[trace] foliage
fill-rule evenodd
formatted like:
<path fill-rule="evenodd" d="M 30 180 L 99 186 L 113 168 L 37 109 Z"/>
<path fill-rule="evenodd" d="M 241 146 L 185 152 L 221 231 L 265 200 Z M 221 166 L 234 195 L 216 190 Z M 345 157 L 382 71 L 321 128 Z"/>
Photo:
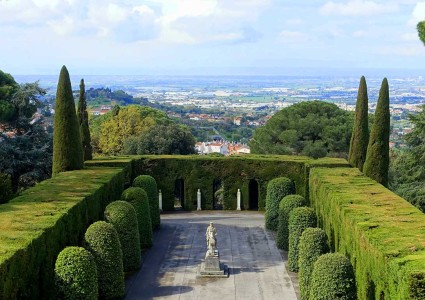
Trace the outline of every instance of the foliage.
<path fill-rule="evenodd" d="M 109 88 L 90 88 L 87 92 L 87 100 L 90 105 L 109 105 L 112 103 L 117 103 L 121 105 L 127 105 L 134 104 L 133 96 L 130 95 L 121 90 L 113 91 Z"/>
<path fill-rule="evenodd" d="M 364 76 L 362 76 L 360 81 L 356 105 L 355 119 L 350 144 L 349 155 L 348 160 L 352 166 L 359 168 L 362 172 L 364 163 L 366 159 L 366 154 L 369 137 L 368 122 L 368 101 L 367 86 L 366 81 Z"/>
<path fill-rule="evenodd" d="M 0 173 L 0 204 L 5 203 L 11 199 L 13 195 L 12 183 L 9 175 L 4 173 Z"/>
<path fill-rule="evenodd" d="M 79 245 L 88 225 L 102 218 L 105 207 L 108 203 L 120 197 L 124 186 L 125 178 L 125 172 L 124 168 L 88 167 L 82 170 L 63 172 L 53 178 L 40 182 L 36 186 L 22 192 L 19 196 L 0 206 L 0 299 L 55 299 L 54 272 L 54 265 L 59 252 L 69 245 Z"/>
<path fill-rule="evenodd" d="M 289 227 L 288 229 L 289 222 L 289 218 L 290 212 L 294 209 L 298 207 L 306 206 L 307 204 L 305 198 L 299 195 L 288 195 L 281 200 L 279 204 L 278 220 L 278 224 L 276 242 L 277 247 L 286 251 L 288 251 L 289 247 Z"/>
<path fill-rule="evenodd" d="M 355 266 L 358 299 L 370 299 L 366 295 L 375 295 L 375 299 L 380 299 L 381 295 L 385 295 L 385 299 L 425 299 L 425 292 L 423 288 L 423 280 L 425 276 L 425 237 L 422 232 L 425 225 L 425 215 L 406 201 L 361 173 L 358 169 L 350 168 L 316 168 L 310 171 L 310 201 L 318 216 L 320 227 L 324 229 L 327 234 L 332 251 L 348 254 Z"/>
<path fill-rule="evenodd" d="M 75 300 L 79 299 L 84 300 L 89 299 L 97 300 L 98 296 L 97 271 L 93 256 L 86 249 L 79 247 L 67 247 L 60 252 L 55 264 L 55 280 L 57 291 L 57 298 L 60 299 Z"/>
<path fill-rule="evenodd" d="M 152 129 L 155 126 L 168 124 L 172 122 L 165 113 L 148 107 L 143 107 L 134 105 L 130 105 L 119 109 L 118 114 L 114 116 L 112 111 L 101 118 L 102 122 L 98 125 L 101 130 L 97 133 L 95 129 L 92 133 L 95 137 L 98 134 L 97 138 L 98 142 L 98 148 L 102 153 L 111 155 L 120 153 L 123 149 L 125 140 L 133 136 L 137 136 Z"/>
<path fill-rule="evenodd" d="M 254 137 L 249 143 L 252 153 L 271 154 L 301 154 L 311 156 L 315 158 L 326 156 L 343 156 L 348 152 L 352 126 L 352 116 L 347 112 L 339 108 L 334 104 L 318 101 L 306 101 L 295 104 L 283 109 L 277 113 L 267 122 L 265 126 L 257 128 L 254 133 Z"/>
<path fill-rule="evenodd" d="M 180 154 L 184 155 L 191 154 L 195 154 L 195 140 L 189 129 L 185 126 L 172 124 L 160 125 L 154 127 L 148 131 L 146 131 L 139 135 L 134 137 L 130 137 L 124 141 L 124 147 L 123 154 Z"/>
<path fill-rule="evenodd" d="M 98 276 L 99 297 L 103 299 L 119 299 L 123 297 L 125 293 L 125 287 L 123 267 L 123 257 L 119 238 L 116 230 L 112 225 L 103 221 L 98 221 L 89 226 L 84 236 L 84 244 L 86 248 L 93 256 L 96 263 Z"/>
<path fill-rule="evenodd" d="M 327 238 L 326 234 L 323 229 L 317 228 L 308 228 L 303 231 L 300 239 L 299 246 L 299 257 L 298 261 L 299 267 L 299 285 L 301 300 L 309 300 L 311 278 L 313 270 L 314 264 L 319 257 L 320 256 L 328 252 L 329 250 L 327 243 Z"/>
<path fill-rule="evenodd" d="M 389 100 L 389 90 L 387 78 L 384 78 L 381 87 L 375 114 L 375 119 L 373 124 L 367 149 L 367 155 L 363 170 L 366 175 L 387 187 L 388 185 L 389 152 L 390 119 Z"/>
<path fill-rule="evenodd" d="M 425 21 L 422 21 L 417 24 L 417 29 L 419 38 L 425 46 Z"/>
<path fill-rule="evenodd" d="M 333 299 L 350 300 L 356 300 L 356 286 L 353 268 L 347 258 L 341 254 L 337 253 L 331 253 L 320 256 L 314 264 L 314 269 L 312 274 L 310 296 L 311 300 Z"/>
<path fill-rule="evenodd" d="M 294 183 L 291 179 L 284 177 L 280 177 L 272 180 L 268 182 L 267 188 L 266 201 L 265 224 L 267 229 L 274 230 L 276 231 L 278 227 L 278 218 L 279 204 L 282 199 L 286 196 L 295 193 L 295 187 Z"/>
<path fill-rule="evenodd" d="M 125 189 L 121 196 L 121 199 L 128 202 L 133 205 L 136 212 L 138 224 L 139 235 L 140 245 L 142 249 L 148 248 L 152 246 L 152 226 L 150 214 L 149 202 L 147 193 L 142 188 L 136 187 L 132 187 Z"/>
<path fill-rule="evenodd" d="M 156 181 L 153 176 L 147 175 L 139 175 L 134 179 L 133 184 L 134 187 L 138 187 L 143 189 L 146 191 L 149 201 L 150 212 L 150 216 L 152 224 L 152 229 L 158 229 L 160 226 L 160 215 L 158 195 L 158 190 Z"/>
<path fill-rule="evenodd" d="M 92 159 L 92 151 L 90 133 L 88 121 L 88 117 L 86 100 L 84 79 L 81 79 L 80 84 L 79 102 L 78 103 L 77 114 L 79 125 L 81 141 L 83 149 L 83 157 L 84 161 Z"/>
<path fill-rule="evenodd" d="M 83 153 L 78 122 L 69 74 L 65 66 L 63 66 L 60 73 L 56 96 L 54 126 L 53 149 L 53 164 L 52 171 L 53 175 L 65 171 L 83 169 Z"/>
<path fill-rule="evenodd" d="M 306 207 L 299 207 L 293 209 L 289 215 L 289 241 L 288 264 L 289 270 L 294 272 L 298 272 L 299 245 L 300 238 L 304 230 L 309 227 L 317 227 L 317 219 L 313 209 Z"/>
<path fill-rule="evenodd" d="M 10 120 L 15 114 L 15 110 L 12 101 L 13 96 L 16 92 L 19 86 L 14 79 L 13 76 L 0 70 L 0 122 L 6 122 Z"/>
<path fill-rule="evenodd" d="M 105 210 L 105 220 L 113 225 L 117 232 L 120 242 L 123 255 L 123 267 L 125 272 L 139 269 L 141 262 L 141 255 L 139 232 L 136 212 L 134 208 L 130 203 L 123 201 L 114 201 L 107 206 Z"/>

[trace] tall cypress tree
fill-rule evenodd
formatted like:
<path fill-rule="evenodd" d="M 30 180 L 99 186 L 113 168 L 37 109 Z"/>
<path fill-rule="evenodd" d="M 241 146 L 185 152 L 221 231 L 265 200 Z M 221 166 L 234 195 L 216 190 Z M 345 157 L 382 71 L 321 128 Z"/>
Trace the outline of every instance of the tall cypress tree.
<path fill-rule="evenodd" d="M 364 163 L 366 159 L 366 155 L 369 137 L 368 124 L 368 98 L 366 81 L 364 76 L 362 76 L 360 81 L 356 105 L 355 120 L 352 133 L 349 152 L 349 157 L 348 159 L 351 166 L 359 168 L 362 172 Z"/>
<path fill-rule="evenodd" d="M 363 170 L 366 175 L 387 187 L 388 185 L 389 152 L 390 119 L 389 100 L 389 88 L 387 78 L 384 78 L 381 87 L 375 114 L 375 119 L 372 128 L 367 150 L 367 155 Z"/>
<path fill-rule="evenodd" d="M 81 141 L 83 150 L 84 161 L 92 159 L 92 152 L 90 132 L 88 122 L 88 117 L 86 100 L 84 79 L 81 79 L 80 84 L 80 90 L 78 106 L 77 113 L 79 125 Z"/>
<path fill-rule="evenodd" d="M 63 66 L 60 73 L 57 89 L 55 106 L 54 129 L 53 154 L 53 175 L 65 171 L 82 169 L 84 164 L 83 157 L 83 153 L 76 111 L 69 74 L 65 66 Z"/>

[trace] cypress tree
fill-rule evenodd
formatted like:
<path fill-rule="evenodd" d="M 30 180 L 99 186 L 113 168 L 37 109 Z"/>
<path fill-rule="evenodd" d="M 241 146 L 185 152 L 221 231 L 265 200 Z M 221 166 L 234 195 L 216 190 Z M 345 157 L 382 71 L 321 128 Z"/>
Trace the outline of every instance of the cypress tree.
<path fill-rule="evenodd" d="M 368 123 L 368 98 L 366 81 L 364 76 L 362 76 L 360 81 L 356 105 L 355 118 L 351 139 L 348 159 L 350 164 L 354 167 L 356 167 L 363 171 L 363 166 L 366 159 L 366 154 L 368 143 L 369 138 Z"/>
<path fill-rule="evenodd" d="M 80 134 L 83 151 L 84 161 L 92 159 L 92 152 L 90 132 L 88 122 L 88 117 L 86 100 L 84 79 L 81 79 L 80 84 L 80 90 L 78 106 L 77 113 L 79 124 Z"/>
<path fill-rule="evenodd" d="M 378 182 L 387 187 L 388 183 L 389 155 L 390 116 L 389 105 L 389 88 L 387 78 L 384 78 L 381 87 L 375 114 L 375 119 L 372 128 L 367 150 L 367 154 L 363 172 L 368 176 Z"/>
<path fill-rule="evenodd" d="M 60 73 L 57 89 L 56 98 L 54 124 L 53 158 L 53 164 L 52 173 L 55 174 L 65 171 L 83 169 L 83 153 L 79 129 L 70 79 L 69 74 L 65 66 L 63 66 Z"/>

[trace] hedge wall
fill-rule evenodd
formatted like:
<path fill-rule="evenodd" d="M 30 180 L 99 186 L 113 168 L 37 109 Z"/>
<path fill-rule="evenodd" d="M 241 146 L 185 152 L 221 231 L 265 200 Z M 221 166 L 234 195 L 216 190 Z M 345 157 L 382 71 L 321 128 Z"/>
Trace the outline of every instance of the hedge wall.
<path fill-rule="evenodd" d="M 356 276 L 358 299 L 425 299 L 425 215 L 406 201 L 374 181 L 363 175 L 358 169 L 342 168 L 335 169 L 317 168 L 310 172 L 310 200 L 318 216 L 319 225 L 325 230 L 330 240 L 330 244 L 332 249 L 348 256 L 353 264 Z"/>
<path fill-rule="evenodd" d="M 125 173 L 122 168 L 103 168 L 91 167 L 81 170 L 61 173 L 51 179 L 41 182 L 34 187 L 25 191 L 18 197 L 5 204 L 0 205 L 0 299 L 54 299 L 54 268 L 57 255 L 66 245 L 77 245 L 81 241 L 87 227 L 93 222 L 102 218 L 104 209 L 109 202 L 119 198 L 125 184 Z"/>

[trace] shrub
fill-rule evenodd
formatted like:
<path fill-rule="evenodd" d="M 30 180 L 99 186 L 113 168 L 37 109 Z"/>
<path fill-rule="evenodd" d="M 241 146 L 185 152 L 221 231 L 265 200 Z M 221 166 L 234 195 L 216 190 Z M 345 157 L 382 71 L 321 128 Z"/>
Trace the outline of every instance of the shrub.
<path fill-rule="evenodd" d="M 93 256 L 97 267 L 98 279 L 99 297 L 103 299 L 111 299 L 122 298 L 125 293 L 125 288 L 123 267 L 122 252 L 117 232 L 112 225 L 103 221 L 98 221 L 89 226 L 84 237 L 84 243 L 86 248 Z"/>
<path fill-rule="evenodd" d="M 117 232 L 120 242 L 123 255 L 123 265 L 124 271 L 131 271 L 140 268 L 141 260 L 141 254 L 139 234 L 137 218 L 135 209 L 130 203 L 123 201 L 115 201 L 108 205 L 105 210 L 105 220 L 113 225 Z"/>
<path fill-rule="evenodd" d="M 71 300 L 82 299 L 91 299 L 96 300 L 98 297 L 98 282 L 96 266 L 93 256 L 88 251 L 81 247 L 67 247 L 61 251 L 58 256 L 55 265 L 55 281 L 57 293 L 56 297 L 60 299 L 67 299 Z"/>
<path fill-rule="evenodd" d="M 299 244 L 299 257 L 298 261 L 299 269 L 299 284 L 301 300 L 308 300 L 309 298 L 311 277 L 313 270 L 314 264 L 319 257 L 329 251 L 327 243 L 327 237 L 325 231 L 319 228 L 308 228 L 304 230 L 301 236 Z"/>
<path fill-rule="evenodd" d="M 122 193 L 121 199 L 128 202 L 133 205 L 135 209 L 137 217 L 139 232 L 139 237 L 141 248 L 148 248 L 152 246 L 152 228 L 150 215 L 149 202 L 147 194 L 144 189 L 137 187 L 130 187 Z"/>
<path fill-rule="evenodd" d="M 278 248 L 288 251 L 289 247 L 289 233 L 288 224 L 290 212 L 297 207 L 301 207 L 307 205 L 305 198 L 299 195 L 288 195 L 281 200 L 279 204 L 278 219 L 278 225 L 276 243 Z"/>
<path fill-rule="evenodd" d="M 0 171 L 0 204 L 8 202 L 13 196 L 12 184 L 10 176 L 8 174 L 2 173 Z"/>
<path fill-rule="evenodd" d="M 295 187 L 293 182 L 291 179 L 284 177 L 280 177 L 271 180 L 268 184 L 267 187 L 266 202 L 265 223 L 267 229 L 274 230 L 276 231 L 278 226 L 278 210 L 280 201 L 287 195 L 295 193 Z"/>
<path fill-rule="evenodd" d="M 149 175 L 139 175 L 134 179 L 133 184 L 134 187 L 139 187 L 145 190 L 147 194 L 149 200 L 150 214 L 152 225 L 152 229 L 158 229 L 160 226 L 160 215 L 157 184 L 153 177 Z"/>
<path fill-rule="evenodd" d="M 337 253 L 331 253 L 320 256 L 314 264 L 314 268 L 311 279 L 310 300 L 328 299 L 351 300 L 357 299 L 354 272 L 349 260 L 344 255 Z"/>
<path fill-rule="evenodd" d="M 298 272 L 299 243 L 300 238 L 304 230 L 309 227 L 316 227 L 317 223 L 316 216 L 312 208 L 305 207 L 294 208 L 290 214 L 289 219 L 289 245 L 288 262 L 289 270 L 294 272 Z"/>

